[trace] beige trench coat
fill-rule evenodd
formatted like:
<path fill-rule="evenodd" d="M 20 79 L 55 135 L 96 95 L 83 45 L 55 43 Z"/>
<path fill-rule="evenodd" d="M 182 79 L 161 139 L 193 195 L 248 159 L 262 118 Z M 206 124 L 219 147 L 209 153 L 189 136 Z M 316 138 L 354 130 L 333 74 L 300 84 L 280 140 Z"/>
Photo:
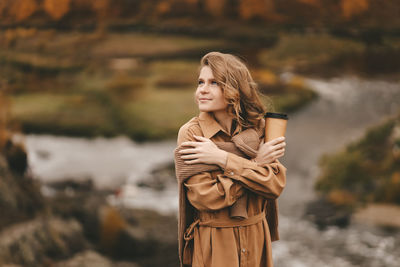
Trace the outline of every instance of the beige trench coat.
<path fill-rule="evenodd" d="M 281 194 L 286 182 L 286 168 L 278 161 L 278 171 L 272 173 L 270 168 L 260 167 L 254 162 L 231 153 L 228 153 L 227 161 L 224 170 L 205 172 L 191 176 L 184 184 L 186 188 L 186 197 L 195 210 L 194 220 L 205 222 L 201 225 L 194 226 L 194 243 L 192 267 L 222 267 L 226 266 L 235 267 L 272 267 L 271 238 L 267 221 L 264 216 L 260 216 L 265 210 L 266 198 L 275 199 Z M 209 113 L 201 112 L 199 116 L 194 118 L 181 127 L 178 136 L 178 146 L 184 141 L 196 141 L 192 135 L 203 136 L 210 139 L 214 142 L 223 141 L 228 141 L 232 138 Z M 248 195 L 247 209 L 249 218 L 247 225 L 236 225 L 229 216 L 229 208 L 243 193 Z M 238 133 L 237 128 L 232 134 L 234 135 Z"/>

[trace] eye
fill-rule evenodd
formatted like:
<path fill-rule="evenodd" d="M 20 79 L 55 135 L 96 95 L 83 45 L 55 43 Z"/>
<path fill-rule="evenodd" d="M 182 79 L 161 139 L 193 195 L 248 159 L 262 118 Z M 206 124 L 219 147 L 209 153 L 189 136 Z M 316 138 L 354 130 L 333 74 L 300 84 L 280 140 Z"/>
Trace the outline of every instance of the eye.
<path fill-rule="evenodd" d="M 200 85 L 204 83 L 204 81 L 202 80 L 198 80 L 198 85 Z"/>
<path fill-rule="evenodd" d="M 211 81 L 211 84 L 214 85 L 218 85 L 218 82 L 216 81 Z"/>

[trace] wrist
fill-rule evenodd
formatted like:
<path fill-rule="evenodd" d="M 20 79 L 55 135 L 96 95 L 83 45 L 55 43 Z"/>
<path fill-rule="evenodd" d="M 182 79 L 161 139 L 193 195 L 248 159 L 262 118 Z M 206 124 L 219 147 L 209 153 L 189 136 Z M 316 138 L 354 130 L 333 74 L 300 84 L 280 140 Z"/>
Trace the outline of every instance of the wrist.
<path fill-rule="evenodd" d="M 227 158 L 228 156 L 228 152 L 224 151 L 225 150 L 220 150 L 220 157 L 219 155 L 217 164 L 223 169 L 225 169 L 226 165 Z"/>

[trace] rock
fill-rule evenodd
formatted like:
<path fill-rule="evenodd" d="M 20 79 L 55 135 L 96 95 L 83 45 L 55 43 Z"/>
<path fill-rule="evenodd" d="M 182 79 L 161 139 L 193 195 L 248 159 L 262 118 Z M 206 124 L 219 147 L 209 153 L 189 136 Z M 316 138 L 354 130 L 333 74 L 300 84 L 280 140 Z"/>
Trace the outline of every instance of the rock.
<path fill-rule="evenodd" d="M 45 201 L 41 194 L 39 183 L 31 178 L 26 176 L 20 176 L 19 174 L 13 173 L 9 170 L 7 162 L 4 157 L 0 154 L 0 208 L 1 212 L 0 221 L 0 229 L 13 223 L 31 219 L 44 210 L 45 206 Z"/>
<path fill-rule="evenodd" d="M 341 227 L 345 227 L 349 225 L 351 217 L 351 211 L 348 209 L 334 205 L 324 198 L 320 198 L 307 204 L 305 214 L 305 218 L 311 220 L 317 225 L 319 229 L 324 229 L 330 225 L 335 225 Z"/>
<path fill-rule="evenodd" d="M 389 228 L 400 229 L 400 205 L 389 204 L 379 203 L 370 203 L 365 207 L 356 211 L 352 219 L 352 221 L 362 224 L 364 224 L 376 226 L 380 226 L 384 228 Z"/>
<path fill-rule="evenodd" d="M 55 264 L 54 267 L 139 267 L 139 265 L 133 262 L 113 262 L 109 259 L 92 250 L 87 250 L 77 254 L 72 258 Z"/>
<path fill-rule="evenodd" d="M 111 261 L 107 258 L 94 251 L 90 250 L 86 250 L 86 251 L 77 254 L 72 258 L 55 264 L 55 267 L 112 267 L 113 265 Z"/>
<path fill-rule="evenodd" d="M 87 247 L 87 243 L 84 238 L 81 225 L 75 220 L 63 220 L 59 218 L 49 218 L 41 217 L 36 219 L 13 225 L 4 229 L 0 234 L 0 263 L 8 263 L 19 264 L 23 266 L 46 266 L 52 259 L 63 258 L 70 256 L 77 252 Z"/>
<path fill-rule="evenodd" d="M 109 206 L 105 201 L 105 195 L 96 191 L 86 193 L 78 193 L 71 197 L 64 194 L 60 194 L 51 200 L 51 209 L 53 213 L 66 218 L 73 218 L 77 220 L 82 224 L 86 238 L 93 243 L 94 247 L 106 255 L 114 259 L 122 259 L 130 261 L 134 261 L 145 266 L 176 266 L 178 262 L 177 251 L 177 221 L 176 216 L 169 216 L 161 215 L 155 211 L 140 209 L 130 209 L 122 207 L 117 207 Z M 163 265 L 169 261 L 170 265 Z"/>
<path fill-rule="evenodd" d="M 65 180 L 48 183 L 46 185 L 58 191 L 63 191 L 65 192 L 69 190 L 72 190 L 76 192 L 93 192 L 94 188 L 94 184 L 92 180 L 92 179 L 81 180 L 77 181 L 72 179 L 69 179 Z"/>
<path fill-rule="evenodd" d="M 168 185 L 172 183 L 176 184 L 175 171 L 175 167 L 173 162 L 163 165 L 162 165 L 154 169 L 149 176 L 137 182 L 137 186 L 142 187 L 146 187 L 151 188 L 155 190 L 161 191 L 165 189 Z"/>
<path fill-rule="evenodd" d="M 122 259 L 133 259 L 140 264 L 144 266 L 178 266 L 178 262 L 177 225 L 177 221 L 176 216 L 168 216 L 159 214 L 155 211 L 140 209 L 134 209 L 122 208 L 120 211 L 121 215 L 129 225 L 120 233 L 116 247 L 116 252 L 115 256 Z"/>
<path fill-rule="evenodd" d="M 100 210 L 103 206 L 107 206 L 105 199 L 106 194 L 101 192 L 93 191 L 91 192 L 76 192 L 72 195 L 65 193 L 59 193 L 54 197 L 49 199 L 51 212 L 64 218 L 73 218 L 81 223 L 86 238 L 91 242 L 95 244 L 98 244 L 100 240 L 100 225 L 101 223 Z"/>
<path fill-rule="evenodd" d="M 14 143 L 10 138 L 6 143 L 4 149 L 4 154 L 7 160 L 10 170 L 20 175 L 23 175 L 26 171 L 28 166 L 27 155 L 25 146 L 21 143 Z"/>

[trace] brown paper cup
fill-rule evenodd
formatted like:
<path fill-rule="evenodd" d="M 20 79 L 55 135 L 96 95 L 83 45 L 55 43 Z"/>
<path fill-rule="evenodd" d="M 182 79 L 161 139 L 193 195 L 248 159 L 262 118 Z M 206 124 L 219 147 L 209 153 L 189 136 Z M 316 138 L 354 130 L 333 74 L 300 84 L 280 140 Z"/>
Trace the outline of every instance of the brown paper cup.
<path fill-rule="evenodd" d="M 288 118 L 287 114 L 267 112 L 264 117 L 265 119 L 265 142 L 267 142 L 271 140 L 285 135 L 287 124 Z"/>

